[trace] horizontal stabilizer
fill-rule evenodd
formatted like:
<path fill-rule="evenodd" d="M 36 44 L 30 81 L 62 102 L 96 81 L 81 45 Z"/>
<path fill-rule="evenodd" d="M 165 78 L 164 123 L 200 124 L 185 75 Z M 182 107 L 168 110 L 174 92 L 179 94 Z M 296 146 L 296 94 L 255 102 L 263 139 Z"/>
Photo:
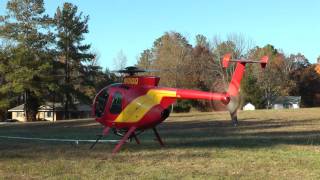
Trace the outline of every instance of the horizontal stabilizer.
<path fill-rule="evenodd" d="M 263 56 L 260 61 L 262 69 L 263 68 L 265 68 L 267 63 L 268 63 L 268 56 Z"/>
<path fill-rule="evenodd" d="M 229 64 L 231 57 L 231 53 L 228 53 L 224 55 L 223 58 L 222 65 L 223 63 L 223 68 L 227 68 Z"/>
<path fill-rule="evenodd" d="M 222 62 L 223 68 L 227 68 L 228 67 L 230 62 L 234 62 L 247 63 L 260 63 L 262 68 L 265 68 L 267 63 L 268 63 L 268 56 L 264 56 L 259 60 L 261 61 L 257 61 L 244 59 L 231 60 L 231 55 L 230 53 L 223 55 L 223 59 Z"/>

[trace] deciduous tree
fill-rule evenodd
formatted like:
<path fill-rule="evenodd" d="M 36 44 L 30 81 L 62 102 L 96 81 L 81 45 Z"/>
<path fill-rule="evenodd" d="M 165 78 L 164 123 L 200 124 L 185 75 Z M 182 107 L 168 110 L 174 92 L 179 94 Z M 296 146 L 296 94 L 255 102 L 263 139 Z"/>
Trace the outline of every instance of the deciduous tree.
<path fill-rule="evenodd" d="M 114 69 L 117 70 L 124 69 L 127 65 L 127 58 L 126 56 L 122 50 L 120 50 L 117 55 L 113 60 Z"/>
<path fill-rule="evenodd" d="M 186 82 L 184 77 L 186 73 L 188 73 L 186 65 L 185 67 L 186 62 L 190 61 L 192 47 L 189 43 L 186 38 L 179 33 L 175 32 L 166 32 L 164 35 L 157 39 L 154 43 L 153 49 L 152 49 L 154 56 L 153 64 L 153 68 L 161 71 L 157 74 L 162 77 L 161 84 L 166 86 L 175 87 L 181 87 L 185 86 L 188 82 Z"/>
<path fill-rule="evenodd" d="M 261 68 L 257 66 L 251 66 L 254 70 L 255 77 L 257 78 L 258 87 L 260 88 L 259 91 L 263 92 L 263 97 L 260 97 L 265 100 L 267 108 L 271 107 L 271 103 L 275 97 L 289 95 L 289 92 L 292 85 L 288 75 L 284 71 L 286 60 L 284 54 L 275 48 L 271 45 L 267 45 L 262 48 L 257 47 L 251 50 L 249 57 L 253 59 L 259 60 L 262 56 L 268 56 L 269 58 L 268 64 L 265 69 L 261 72 Z"/>

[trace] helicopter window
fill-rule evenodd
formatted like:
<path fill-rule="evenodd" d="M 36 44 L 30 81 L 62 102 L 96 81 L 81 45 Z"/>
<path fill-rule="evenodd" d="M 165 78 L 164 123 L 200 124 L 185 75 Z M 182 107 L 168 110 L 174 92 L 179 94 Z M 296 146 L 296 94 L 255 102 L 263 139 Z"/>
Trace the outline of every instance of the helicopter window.
<path fill-rule="evenodd" d="M 122 110 L 122 96 L 120 92 L 116 92 L 113 97 L 112 103 L 110 109 L 110 113 L 115 114 L 119 114 Z"/>
<path fill-rule="evenodd" d="M 103 91 L 102 91 L 100 95 L 97 98 L 95 104 L 95 115 L 98 117 L 102 117 L 104 113 L 105 107 L 107 103 L 109 95 L 107 91 L 107 89 Z"/>

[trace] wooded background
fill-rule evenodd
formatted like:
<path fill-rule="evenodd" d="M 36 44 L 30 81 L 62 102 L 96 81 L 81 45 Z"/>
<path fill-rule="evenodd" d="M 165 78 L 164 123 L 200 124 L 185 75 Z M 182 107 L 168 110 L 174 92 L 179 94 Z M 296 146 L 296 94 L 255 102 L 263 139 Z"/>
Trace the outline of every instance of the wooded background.
<path fill-rule="evenodd" d="M 94 96 L 101 88 L 111 83 L 121 81 L 121 77 L 111 72 L 108 68 L 104 69 L 99 65 L 99 53 L 93 51 L 89 44 L 84 43 L 85 35 L 89 32 L 88 27 L 89 17 L 78 11 L 77 5 L 66 3 L 56 9 L 56 13 L 51 17 L 45 12 L 43 0 L 10 0 L 7 4 L 7 12 L 0 17 L 0 120 L 6 120 L 7 110 L 18 105 L 25 103 L 25 112 L 28 121 L 35 121 L 38 107 L 44 102 L 58 102 L 64 105 L 65 119 L 69 119 L 69 110 L 77 103 L 91 103 Z M 252 65 L 247 66 L 247 71 L 241 86 L 241 103 L 252 102 L 257 108 L 268 108 L 275 97 L 289 95 L 302 97 L 302 107 L 320 106 L 320 76 L 315 71 L 315 64 L 310 64 L 302 53 L 288 55 L 271 45 L 267 45 L 263 47 L 254 46 L 251 40 L 240 34 L 231 34 L 226 38 L 215 36 L 210 39 L 200 34 L 196 36 L 194 46 L 189 42 L 187 38 L 177 32 L 165 32 L 162 36 L 155 40 L 152 47 L 143 51 L 137 61 L 136 65 L 142 68 L 160 70 L 153 74 L 161 77 L 160 86 L 197 89 L 207 91 L 225 91 L 235 66 L 230 67 L 226 71 L 221 68 L 221 57 L 226 53 L 232 53 L 232 58 L 237 59 L 243 58 L 256 60 L 265 55 L 269 56 L 269 62 L 266 69 L 262 71 L 260 67 Z M 219 105 L 204 101 L 184 101 L 178 103 L 178 107 L 193 107 L 202 111 L 210 111 L 214 108 L 219 110 Z M 122 50 L 113 60 L 116 69 L 126 67 L 127 58 Z"/>

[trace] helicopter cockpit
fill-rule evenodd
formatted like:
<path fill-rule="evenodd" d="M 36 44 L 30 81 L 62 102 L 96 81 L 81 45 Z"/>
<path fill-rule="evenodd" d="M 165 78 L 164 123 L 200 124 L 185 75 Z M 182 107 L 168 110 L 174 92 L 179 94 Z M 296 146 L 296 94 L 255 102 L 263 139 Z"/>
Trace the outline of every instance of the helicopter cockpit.
<path fill-rule="evenodd" d="M 94 110 L 94 115 L 98 118 L 102 117 L 104 115 L 104 111 L 108 101 L 109 97 L 108 88 L 103 89 L 97 96 L 96 96 L 94 104 L 95 109 Z"/>
<path fill-rule="evenodd" d="M 123 105 L 123 97 L 124 99 L 122 92 L 117 88 L 118 84 L 116 85 L 114 85 L 106 87 L 99 92 L 96 97 L 94 101 L 94 115 L 96 118 L 100 118 L 105 117 L 109 118 L 112 116 L 117 115 L 120 113 L 121 113 Z"/>

